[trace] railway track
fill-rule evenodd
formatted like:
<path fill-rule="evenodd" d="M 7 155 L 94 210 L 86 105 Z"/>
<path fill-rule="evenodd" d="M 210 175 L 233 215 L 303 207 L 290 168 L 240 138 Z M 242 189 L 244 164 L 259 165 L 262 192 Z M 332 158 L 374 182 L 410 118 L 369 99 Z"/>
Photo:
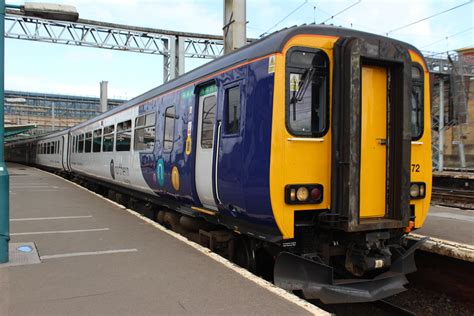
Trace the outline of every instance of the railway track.
<path fill-rule="evenodd" d="M 474 209 L 474 191 L 470 190 L 466 190 L 449 188 L 433 187 L 432 194 L 432 203 L 447 206 L 453 206 L 466 209 Z"/>

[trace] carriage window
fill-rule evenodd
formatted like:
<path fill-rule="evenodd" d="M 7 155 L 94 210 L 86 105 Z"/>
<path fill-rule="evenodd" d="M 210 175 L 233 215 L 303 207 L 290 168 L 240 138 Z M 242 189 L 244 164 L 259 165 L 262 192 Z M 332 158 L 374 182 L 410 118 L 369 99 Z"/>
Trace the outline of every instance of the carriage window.
<path fill-rule="evenodd" d="M 421 66 L 417 65 L 412 67 L 412 85 L 411 108 L 411 134 L 413 141 L 421 138 L 423 131 L 423 112 L 424 108 L 423 103 L 423 88 L 424 84 L 423 79 L 423 72 Z"/>
<path fill-rule="evenodd" d="M 103 139 L 103 147 L 102 151 L 105 152 L 111 152 L 113 151 L 114 143 L 114 125 L 112 125 L 104 128 Z"/>
<path fill-rule="evenodd" d="M 139 151 L 144 150 L 153 150 L 154 146 L 155 138 L 155 113 L 149 113 L 151 114 L 144 115 L 136 118 L 135 124 L 134 145 L 134 149 Z"/>
<path fill-rule="evenodd" d="M 83 153 L 84 151 L 84 134 L 80 134 L 79 137 L 79 153 Z"/>
<path fill-rule="evenodd" d="M 166 108 L 165 115 L 164 132 L 163 145 L 163 149 L 165 152 L 169 152 L 172 150 L 174 142 L 174 129 L 176 116 L 175 115 L 175 108 L 176 107 L 173 106 Z"/>
<path fill-rule="evenodd" d="M 92 132 L 87 132 L 85 135 L 85 146 L 84 150 L 86 153 L 90 153 L 91 152 L 92 138 Z"/>
<path fill-rule="evenodd" d="M 327 124 L 328 118 L 328 74 L 329 66 L 328 59 L 325 53 L 319 50 L 304 48 L 294 48 L 288 53 L 287 60 L 287 104 L 286 117 L 287 127 L 290 133 L 297 136 L 302 136 L 315 137 L 320 136 L 326 132 L 328 128 Z"/>
<path fill-rule="evenodd" d="M 236 86 L 226 90 L 225 95 L 225 116 L 226 114 L 225 130 L 226 134 L 239 134 L 239 127 L 241 106 L 240 93 L 240 86 Z"/>
<path fill-rule="evenodd" d="M 216 108 L 216 98 L 215 94 L 205 98 L 203 102 L 202 111 L 202 117 L 201 140 L 201 148 L 208 149 L 213 147 L 213 139 Z"/>
<path fill-rule="evenodd" d="M 95 130 L 93 134 L 93 152 L 100 152 L 101 150 L 102 133 L 102 129 L 97 129 L 99 130 Z"/>
<path fill-rule="evenodd" d="M 131 120 L 127 120 L 129 121 L 122 122 L 117 124 L 117 130 L 116 147 L 116 151 L 129 151 L 131 146 L 130 147 L 131 141 L 131 129 L 132 125 Z"/>

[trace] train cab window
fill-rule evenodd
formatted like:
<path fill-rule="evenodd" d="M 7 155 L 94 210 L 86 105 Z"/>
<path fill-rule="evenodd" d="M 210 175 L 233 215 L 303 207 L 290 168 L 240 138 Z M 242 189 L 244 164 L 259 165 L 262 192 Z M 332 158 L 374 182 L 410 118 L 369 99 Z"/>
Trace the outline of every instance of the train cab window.
<path fill-rule="evenodd" d="M 174 142 L 174 129 L 176 116 L 175 115 L 175 106 L 171 106 L 167 108 L 166 107 L 165 114 L 164 133 L 163 142 L 163 149 L 165 152 L 169 152 L 172 150 Z"/>
<path fill-rule="evenodd" d="M 104 152 L 112 152 L 114 147 L 114 129 L 115 131 L 114 125 L 112 125 L 104 128 L 102 150 Z"/>
<path fill-rule="evenodd" d="M 424 107 L 423 105 L 424 101 L 423 86 L 424 88 L 423 73 L 421 66 L 416 65 L 412 67 L 412 85 L 411 108 L 411 135 L 413 140 L 416 140 L 422 137 L 423 131 L 423 115 Z"/>
<path fill-rule="evenodd" d="M 87 132 L 85 135 L 85 146 L 84 150 L 86 153 L 90 153 L 91 152 L 92 138 L 92 132 Z"/>
<path fill-rule="evenodd" d="M 286 121 L 287 128 L 290 133 L 296 136 L 318 137 L 324 134 L 328 129 L 328 87 L 329 62 L 327 55 L 321 50 L 298 47 L 290 49 L 287 55 L 287 85 L 286 92 L 287 96 Z"/>
<path fill-rule="evenodd" d="M 225 91 L 225 107 L 224 111 L 225 119 L 225 134 L 238 134 L 240 130 L 241 101 L 240 98 L 240 86 L 235 86 L 230 88 Z"/>
<path fill-rule="evenodd" d="M 99 152 L 101 151 L 102 141 L 102 129 L 98 129 L 93 132 L 93 152 Z"/>
<path fill-rule="evenodd" d="M 143 150 L 153 150 L 155 141 L 155 118 L 156 116 L 154 112 L 149 114 L 140 116 L 135 119 L 134 147 L 134 150 L 140 151 Z"/>
<path fill-rule="evenodd" d="M 129 151 L 131 146 L 131 132 L 132 125 L 131 120 L 127 120 L 129 121 L 122 122 L 117 124 L 117 128 L 116 147 L 116 151 Z"/>
<path fill-rule="evenodd" d="M 79 153 L 83 153 L 84 151 L 84 134 L 80 134 L 79 136 L 79 140 L 78 151 Z"/>
<path fill-rule="evenodd" d="M 208 149 L 213 147 L 213 143 L 214 129 L 216 109 L 216 95 L 212 95 L 205 98 L 203 102 L 202 111 L 203 111 L 202 116 L 201 140 L 201 148 Z"/>

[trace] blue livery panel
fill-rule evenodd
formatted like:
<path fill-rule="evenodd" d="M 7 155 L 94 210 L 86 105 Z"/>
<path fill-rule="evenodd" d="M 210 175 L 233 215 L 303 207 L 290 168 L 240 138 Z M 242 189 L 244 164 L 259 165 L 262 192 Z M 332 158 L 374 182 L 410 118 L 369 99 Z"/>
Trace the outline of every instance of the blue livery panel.
<path fill-rule="evenodd" d="M 218 209 L 220 214 L 231 219 L 236 219 L 258 225 L 263 225 L 270 229 L 278 232 L 271 206 L 269 177 L 274 75 L 268 71 L 268 57 L 218 74 L 202 83 L 198 82 L 149 101 L 139 107 L 139 115 L 153 112 L 157 112 L 155 146 L 152 153 L 140 153 L 142 175 L 150 188 L 158 194 L 170 196 L 192 206 L 202 207 L 198 197 L 195 185 L 195 171 L 198 112 L 198 104 L 200 84 L 215 84 L 217 91 L 217 107 L 214 137 L 213 156 L 213 172 L 213 185 L 217 190 L 219 197 Z M 236 86 L 240 86 L 240 124 L 238 133 L 229 135 L 222 129 L 218 140 L 218 124 L 225 122 L 224 103 L 225 105 L 225 90 Z M 171 152 L 165 152 L 163 147 L 165 116 L 165 110 L 170 106 L 176 106 L 173 146 Z M 174 166 L 178 170 L 179 190 L 175 188 L 172 183 Z M 218 197 L 214 194 L 216 202 Z"/>

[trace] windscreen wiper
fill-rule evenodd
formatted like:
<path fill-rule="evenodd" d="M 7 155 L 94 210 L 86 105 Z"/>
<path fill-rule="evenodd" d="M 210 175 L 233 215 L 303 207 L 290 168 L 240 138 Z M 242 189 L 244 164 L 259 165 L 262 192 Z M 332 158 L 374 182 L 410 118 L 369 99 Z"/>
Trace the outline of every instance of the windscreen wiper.
<path fill-rule="evenodd" d="M 315 67 L 309 67 L 311 68 L 307 68 L 303 74 L 302 79 L 299 83 L 298 86 L 298 90 L 293 96 L 290 103 L 293 105 L 293 120 L 296 120 L 296 104 L 297 102 L 301 102 L 312 79 L 315 71 Z"/>
<path fill-rule="evenodd" d="M 296 103 L 302 101 L 303 98 L 310 83 L 315 71 L 315 67 L 309 67 L 303 74 L 302 79 L 299 83 L 298 90 L 292 101 Z"/>

